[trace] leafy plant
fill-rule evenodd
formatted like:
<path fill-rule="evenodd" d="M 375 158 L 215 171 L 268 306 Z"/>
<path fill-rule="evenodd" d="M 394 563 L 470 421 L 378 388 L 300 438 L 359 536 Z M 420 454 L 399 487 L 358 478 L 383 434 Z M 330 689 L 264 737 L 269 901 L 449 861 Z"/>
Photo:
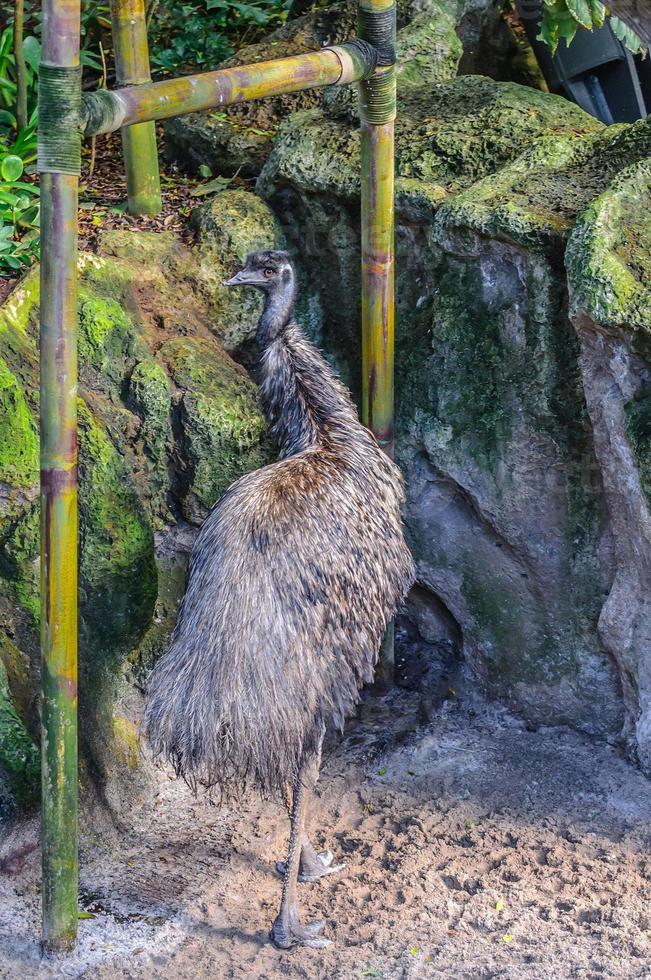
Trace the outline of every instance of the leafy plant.
<path fill-rule="evenodd" d="M 39 225 L 39 191 L 37 186 L 21 179 L 24 174 L 25 166 L 20 156 L 13 152 L 13 146 L 4 152 L 0 146 L 0 272 L 15 271 L 30 264 L 38 254 L 39 243 L 36 231 Z"/>
<path fill-rule="evenodd" d="M 602 27 L 609 13 L 607 7 L 599 0 L 544 0 L 539 38 L 547 44 L 554 56 L 561 39 L 565 39 L 567 46 L 571 43 L 580 27 L 589 30 Z M 645 51 L 642 40 L 625 24 L 618 18 L 611 14 L 608 19 L 613 32 L 634 55 Z"/>
<path fill-rule="evenodd" d="M 6 27 L 0 36 L 0 106 L 13 117 L 13 127 L 17 129 L 16 114 L 17 85 L 16 68 L 16 61 L 13 48 L 13 27 Z M 36 109 L 37 93 L 38 67 L 40 62 L 41 48 L 40 43 L 36 37 L 30 35 L 24 39 L 22 47 L 26 67 L 25 76 L 25 84 L 28 115 Z"/>
<path fill-rule="evenodd" d="M 0 125 L 5 131 L 0 130 L 0 274 L 18 270 L 32 262 L 38 255 L 39 244 L 38 232 L 40 212 L 38 187 L 24 178 L 33 172 L 36 159 L 36 139 L 37 115 L 34 109 L 27 126 L 19 130 L 12 140 L 12 135 L 16 127 L 15 117 L 4 109 L 0 114 Z"/>
<path fill-rule="evenodd" d="M 242 45 L 255 40 L 264 32 L 286 21 L 291 0 L 253 0 L 243 3 L 226 0 L 173 0 L 163 5 L 151 4 L 149 26 L 152 67 L 171 73 L 192 69 L 208 69 L 216 67 Z"/>

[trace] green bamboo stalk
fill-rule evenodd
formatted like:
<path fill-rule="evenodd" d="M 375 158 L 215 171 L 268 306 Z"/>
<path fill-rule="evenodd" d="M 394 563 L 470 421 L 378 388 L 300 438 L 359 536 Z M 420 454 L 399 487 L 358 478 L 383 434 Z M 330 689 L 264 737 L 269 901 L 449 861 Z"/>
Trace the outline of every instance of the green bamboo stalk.
<path fill-rule="evenodd" d="M 359 99 L 361 130 L 361 269 L 362 305 L 362 420 L 374 434 L 383 450 L 392 457 L 394 452 L 394 145 L 394 122 L 396 111 L 396 84 L 393 64 L 377 68 L 371 77 L 359 84 Z M 395 36 L 395 8 L 392 0 L 361 0 L 358 9 L 360 37 L 374 44 L 387 53 L 391 52 Z M 392 683 L 394 668 L 394 627 L 390 623 L 381 648 L 375 679 L 377 688 L 386 688 Z"/>
<path fill-rule="evenodd" d="M 162 208 L 158 155 L 154 122 L 146 122 L 122 128 L 122 140 L 127 180 L 128 208 L 131 214 L 159 214 Z M 151 81 L 144 0 L 111 0 L 112 30 L 115 52 L 117 82 L 121 86 L 137 86 Z"/>
<path fill-rule="evenodd" d="M 13 43 L 16 74 L 16 115 L 17 127 L 19 131 L 27 126 L 27 69 L 23 50 L 24 28 L 24 0 L 14 0 L 14 16 Z"/>
<path fill-rule="evenodd" d="M 352 45 L 344 44 L 315 52 L 244 66 L 110 91 L 101 90 L 83 97 L 84 132 L 86 136 L 115 131 L 122 127 L 237 103 L 329 85 L 345 84 L 363 78 L 369 71 L 368 53 Z"/>
<path fill-rule="evenodd" d="M 42 933 L 46 950 L 69 949 L 76 940 L 78 871 L 77 840 L 77 431 L 76 408 L 77 359 L 76 325 L 77 289 L 77 220 L 78 186 L 77 153 L 73 134 L 67 155 L 49 147 L 45 135 L 39 147 L 39 168 L 41 172 L 41 317 L 40 340 L 41 511 L 42 841 Z M 43 0 L 42 85 L 46 74 L 64 76 L 63 88 L 72 91 L 71 105 L 80 100 L 79 75 L 65 71 L 79 65 L 80 0 Z M 61 131 L 56 99 L 48 107 L 53 132 Z M 46 133 L 45 88 L 40 96 L 42 130 Z"/>

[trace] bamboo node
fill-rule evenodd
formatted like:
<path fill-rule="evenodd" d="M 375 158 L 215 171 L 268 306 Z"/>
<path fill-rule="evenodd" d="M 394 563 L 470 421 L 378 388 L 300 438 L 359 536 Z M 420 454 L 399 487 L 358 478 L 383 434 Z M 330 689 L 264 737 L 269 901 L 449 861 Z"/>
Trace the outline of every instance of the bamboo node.
<path fill-rule="evenodd" d="M 40 173 L 59 173 L 79 176 L 81 168 L 81 142 L 80 121 L 81 99 L 81 66 L 67 67 L 41 64 L 39 71 L 39 91 L 38 95 L 39 115 L 37 166 Z"/>

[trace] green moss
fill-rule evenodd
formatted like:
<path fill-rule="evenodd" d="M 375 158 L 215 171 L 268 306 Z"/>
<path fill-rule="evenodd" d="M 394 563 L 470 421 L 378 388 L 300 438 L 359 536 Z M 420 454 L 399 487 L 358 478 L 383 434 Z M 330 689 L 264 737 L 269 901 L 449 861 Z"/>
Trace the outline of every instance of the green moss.
<path fill-rule="evenodd" d="M 469 228 L 483 235 L 505 239 L 532 248 L 558 249 L 582 210 L 612 183 L 614 187 L 622 187 L 622 181 L 642 197 L 649 177 L 635 173 L 630 180 L 626 175 L 633 161 L 647 158 L 651 151 L 651 126 L 643 122 L 630 126 L 614 126 L 591 133 L 560 132 L 545 136 L 497 173 L 487 176 L 446 203 L 437 215 L 436 224 L 439 233 L 460 227 Z M 577 272 L 585 267 L 586 254 L 583 242 L 577 257 Z M 604 228 L 608 237 L 613 214 L 605 215 Z M 603 203 L 612 202 L 612 194 L 606 194 Z"/>
<path fill-rule="evenodd" d="M 7 779 L 15 803 L 21 806 L 26 806 L 36 801 L 37 797 L 40 770 L 38 750 L 31 739 L 17 713 L 12 700 L 4 664 L 0 661 L 0 767 Z"/>
<path fill-rule="evenodd" d="M 216 195 L 210 202 L 194 211 L 192 217 L 192 222 L 205 244 L 231 262 L 243 261 L 249 252 L 267 248 L 280 247 L 276 244 L 282 240 L 282 235 L 274 214 L 262 200 L 249 192 L 234 190 Z"/>
<path fill-rule="evenodd" d="M 113 733 L 117 764 L 127 767 L 132 770 L 137 769 L 140 759 L 140 748 L 138 731 L 133 721 L 120 714 L 114 714 L 112 720 Z"/>
<path fill-rule="evenodd" d="M 455 31 L 455 18 L 441 9 L 430 10 L 416 17 L 404 28 L 398 32 L 396 45 L 398 62 L 397 66 L 398 86 L 401 93 L 406 86 L 421 86 L 450 79 L 455 76 L 458 64 L 463 52 L 463 46 Z"/>
<path fill-rule="evenodd" d="M 23 390 L 16 377 L 9 369 L 5 361 L 0 359 L 0 481 L 12 487 L 31 487 L 38 481 L 39 465 L 39 444 L 37 428 L 27 404 Z"/>
<path fill-rule="evenodd" d="M 238 366 L 214 343 L 196 338 L 171 340 L 160 350 L 160 356 L 166 363 L 176 385 L 183 393 L 178 412 L 184 450 L 191 468 L 184 503 L 185 516 L 193 520 L 200 519 L 230 484 L 246 472 L 259 467 L 269 460 L 269 452 L 264 440 L 266 426 L 258 404 L 256 387 L 243 369 Z"/>
<path fill-rule="evenodd" d="M 168 457 L 173 441 L 171 422 L 171 410 L 172 392 L 169 379 L 163 368 L 155 361 L 148 359 L 138 363 L 131 374 L 129 385 L 128 403 L 141 418 L 139 438 L 146 463 L 148 488 L 147 502 L 159 526 L 163 517 L 169 517 L 168 496 L 170 482 Z"/>
<path fill-rule="evenodd" d="M 142 631 L 151 614 L 156 594 L 156 571 L 152 530 L 137 494 L 124 459 L 83 403 L 79 402 L 80 453 L 80 572 L 81 604 L 89 646 L 94 645 L 97 653 L 102 649 L 125 648 Z"/>
<path fill-rule="evenodd" d="M 80 290 L 79 317 L 79 353 L 82 366 L 99 373 L 114 386 L 119 386 L 123 381 L 127 365 L 143 347 L 132 320 L 119 302 L 104 295 L 99 295 L 83 286 Z"/>
<path fill-rule="evenodd" d="M 37 310 L 40 290 L 40 271 L 37 267 L 33 267 L 10 294 L 0 310 L 0 333 L 7 328 L 14 330 L 24 335 L 30 322 Z"/>
<path fill-rule="evenodd" d="M 625 405 L 627 433 L 635 458 L 640 481 L 648 502 L 651 507 L 651 383 L 643 384 L 635 397 Z"/>
<path fill-rule="evenodd" d="M 234 350 L 253 337 L 262 306 L 262 297 L 254 290 L 234 290 L 224 286 L 224 282 L 243 262 L 248 253 L 263 249 L 285 248 L 285 242 L 281 229 L 272 211 L 260 198 L 247 191 L 225 191 L 192 213 L 192 223 L 198 233 L 199 245 L 197 252 L 199 260 L 198 279 L 206 295 L 210 296 L 215 331 L 227 350 Z"/>
<path fill-rule="evenodd" d="M 7 581 L 7 590 L 27 614 L 32 622 L 36 625 L 40 622 L 40 578 L 39 555 L 40 510 L 38 503 L 34 503 L 9 525 L 0 539 L 0 573 Z"/>
<path fill-rule="evenodd" d="M 651 163 L 647 158 L 622 170 L 607 190 L 593 201 L 580 216 L 568 241 L 566 259 L 573 314 L 585 313 L 597 322 L 610 325 L 628 325 L 648 333 L 651 327 Z M 647 154 L 651 154 L 651 125 L 645 122 L 644 134 L 648 136 Z"/>
<path fill-rule="evenodd" d="M 480 76 L 462 76 L 451 81 L 432 84 L 422 78 L 420 84 L 407 85 L 399 95 L 399 108 L 396 124 L 396 174 L 402 197 L 408 197 L 406 180 L 414 180 L 434 188 L 443 188 L 448 195 L 455 194 L 502 168 L 518 157 L 524 149 L 547 134 L 572 136 L 603 130 L 602 125 L 566 100 L 511 83 L 497 82 Z M 312 110 L 294 114 L 283 123 L 258 186 L 265 196 L 272 196 L 274 181 L 286 182 L 314 193 L 326 193 L 340 197 L 354 197 L 359 193 L 359 142 L 356 122 L 351 117 L 347 125 L 324 118 L 321 113 Z"/>

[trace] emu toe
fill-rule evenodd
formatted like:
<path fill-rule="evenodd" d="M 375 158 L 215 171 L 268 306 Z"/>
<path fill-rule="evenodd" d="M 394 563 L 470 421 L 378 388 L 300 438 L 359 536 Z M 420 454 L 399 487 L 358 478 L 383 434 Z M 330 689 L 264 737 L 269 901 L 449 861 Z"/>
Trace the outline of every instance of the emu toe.
<path fill-rule="evenodd" d="M 321 937 L 319 934 L 325 926 L 325 920 L 317 920 L 304 924 L 299 921 L 297 911 L 293 910 L 287 918 L 280 915 L 275 920 L 270 933 L 270 939 L 278 949 L 289 949 L 295 946 L 306 946 L 312 948 L 324 948 L 332 945 L 331 941 Z"/>
<path fill-rule="evenodd" d="M 324 877 L 337 873 L 345 868 L 345 863 L 333 864 L 334 857 L 333 852 L 326 850 L 317 853 L 310 847 L 309 849 L 304 847 L 302 851 L 298 876 L 298 881 L 304 883 L 313 883 Z M 287 865 L 287 861 L 279 861 L 276 865 L 277 872 L 284 877 Z"/>

